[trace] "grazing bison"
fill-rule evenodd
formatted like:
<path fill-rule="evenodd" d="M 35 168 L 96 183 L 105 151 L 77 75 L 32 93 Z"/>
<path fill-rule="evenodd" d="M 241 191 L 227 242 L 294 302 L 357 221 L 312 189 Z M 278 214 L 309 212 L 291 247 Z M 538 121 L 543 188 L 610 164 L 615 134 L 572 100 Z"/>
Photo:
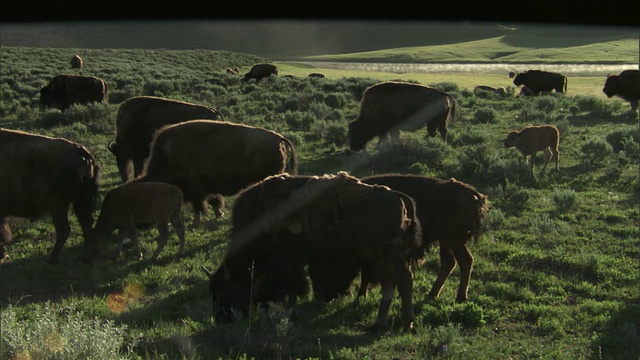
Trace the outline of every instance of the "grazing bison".
<path fill-rule="evenodd" d="M 522 73 L 518 73 L 513 80 L 514 85 L 518 86 L 523 85 L 527 87 L 532 91 L 533 95 L 540 95 L 541 92 L 550 92 L 554 90 L 559 93 L 567 93 L 567 78 L 562 74 L 538 70 L 529 70 Z"/>
<path fill-rule="evenodd" d="M 55 76 L 45 87 L 40 90 L 40 104 L 44 107 L 57 108 L 63 111 L 73 104 L 86 104 L 94 102 L 106 102 L 108 98 L 107 95 L 107 85 L 104 80 L 97 77 L 65 74 Z"/>
<path fill-rule="evenodd" d="M 505 148 L 509 148 L 514 147 L 520 151 L 526 158 L 530 157 L 530 164 L 531 174 L 533 175 L 534 162 L 535 154 L 539 151 L 543 151 L 545 156 L 545 163 L 541 173 L 544 173 L 552 157 L 555 162 L 555 170 L 559 171 L 559 150 L 558 150 L 560 135 L 558 129 L 554 126 L 546 125 L 540 126 L 530 126 L 518 131 L 513 131 L 508 134 L 504 142 Z"/>
<path fill-rule="evenodd" d="M 121 254 L 124 238 L 130 237 L 137 249 L 139 259 L 143 259 L 143 253 L 138 238 L 136 225 L 142 224 L 155 223 L 158 228 L 159 235 L 157 239 L 158 245 L 151 258 L 153 262 L 166 245 L 169 235 L 168 223 L 171 223 L 179 238 L 179 255 L 184 257 L 185 232 L 180 213 L 183 202 L 183 194 L 177 186 L 165 183 L 154 182 L 136 183 L 131 182 L 117 187 L 109 191 L 105 196 L 99 216 L 93 229 L 94 243 L 99 248 L 104 247 L 107 239 L 114 231 L 118 230 L 119 244 L 115 256 L 117 257 Z"/>
<path fill-rule="evenodd" d="M 83 59 L 77 54 L 72 57 L 70 62 L 71 66 L 71 68 L 76 69 L 82 69 L 83 67 Z"/>
<path fill-rule="evenodd" d="M 448 94 L 437 89 L 422 85 L 402 82 L 382 82 L 369 87 L 364 92 L 359 115 L 357 119 L 348 124 L 348 133 L 351 150 L 358 151 L 363 149 L 370 140 L 377 136 L 380 143 L 389 139 L 398 140 L 401 131 L 415 131 L 426 125 L 429 136 L 435 136 L 438 130 L 442 139 L 446 141 L 447 123 L 454 122 L 457 104 L 456 100 Z"/>
<path fill-rule="evenodd" d="M 232 75 L 238 75 L 240 70 L 238 69 L 240 68 L 236 67 L 234 68 L 228 68 L 226 69 L 226 73 Z"/>
<path fill-rule="evenodd" d="M 604 86 L 603 91 L 609 98 L 616 96 L 630 103 L 631 109 L 634 112 L 638 110 L 638 105 L 640 97 L 640 70 L 624 70 L 618 75 L 608 75 Z"/>
<path fill-rule="evenodd" d="M 210 274 L 210 288 L 218 322 L 231 320 L 231 309 L 247 311 L 252 302 L 258 304 L 289 299 L 289 306 L 295 306 L 296 297 L 307 295 L 309 288 L 307 275 L 310 279 L 317 297 L 327 300 L 346 291 L 360 270 L 370 282 L 381 284 L 382 297 L 374 327 L 385 324 L 396 287 L 402 300 L 402 315 L 405 328 L 412 328 L 414 317 L 412 303 L 412 261 L 424 257 L 424 249 L 421 244 L 420 225 L 417 218 L 407 216 L 414 213 L 412 199 L 386 187 L 367 185 L 345 173 L 336 175 L 314 176 L 299 176 L 284 174 L 269 177 L 240 192 L 233 209 L 230 239 L 224 259 L 215 272 Z"/>
<path fill-rule="evenodd" d="M 311 73 L 307 76 L 309 77 L 316 78 L 325 78 L 325 75 L 321 73 Z"/>
<path fill-rule="evenodd" d="M 269 176 L 288 171 L 293 173 L 297 172 L 297 156 L 293 144 L 286 138 L 275 132 L 261 128 L 221 121 L 197 119 L 166 126 L 158 130 L 151 145 L 151 154 L 139 178 L 132 180 L 141 182 L 154 181 L 164 182 L 176 185 L 183 191 L 185 202 L 192 203 L 195 214 L 193 226 L 199 226 L 201 213 L 207 213 L 207 200 L 212 193 L 227 196 L 234 195 L 244 188 Z M 290 160 L 287 170 L 287 158 L 288 152 Z"/>
<path fill-rule="evenodd" d="M 486 95 L 487 93 L 491 94 L 495 94 L 499 96 L 503 97 L 507 95 L 506 89 L 503 87 L 499 87 L 497 88 L 486 85 L 479 85 L 474 88 L 474 94 L 481 97 Z"/>
<path fill-rule="evenodd" d="M 115 140 L 109 143 L 107 147 L 114 154 L 122 182 L 127 182 L 133 177 L 138 177 L 142 171 L 145 159 L 149 156 L 151 143 L 155 132 L 164 125 L 173 124 L 195 119 L 224 120 L 223 115 L 215 109 L 200 105 L 165 98 L 149 96 L 137 96 L 128 99 L 121 103 L 118 109 L 116 120 L 116 135 Z M 133 174 L 131 174 L 131 166 L 133 166 Z"/>
<path fill-rule="evenodd" d="M 47 214 L 51 216 L 56 232 L 56 242 L 48 260 L 51 263 L 56 263 L 71 230 L 68 214 L 70 205 L 72 204 L 85 239 L 84 250 L 84 259 L 89 261 L 93 250 L 90 236 L 93 223 L 92 213 L 97 196 L 98 167 L 92 154 L 82 145 L 60 138 L 55 138 L 0 128 L 0 239 L 0 253 L 5 253 L 3 245 L 12 242 L 11 229 L 6 221 L 6 217 L 39 218 Z"/>
<path fill-rule="evenodd" d="M 272 75 L 278 75 L 278 71 L 276 65 L 270 64 L 262 63 L 264 64 L 257 64 L 253 65 L 249 72 L 244 75 L 244 81 L 248 81 L 251 79 L 255 79 L 257 82 Z"/>
<path fill-rule="evenodd" d="M 384 174 L 361 178 L 362 182 L 370 184 L 385 185 L 392 189 L 406 194 L 415 200 L 417 210 L 417 216 L 422 226 L 423 246 L 428 247 L 435 243 L 439 243 L 440 267 L 437 278 L 428 295 L 433 298 L 438 297 L 445 282 L 458 262 L 460 268 L 460 280 L 456 298 L 456 302 L 465 302 L 468 298 L 468 288 L 474 259 L 468 248 L 469 241 L 473 238 L 477 241 L 481 233 L 481 225 L 489 208 L 488 197 L 478 191 L 470 185 L 453 179 L 447 180 L 420 175 L 404 174 Z"/>

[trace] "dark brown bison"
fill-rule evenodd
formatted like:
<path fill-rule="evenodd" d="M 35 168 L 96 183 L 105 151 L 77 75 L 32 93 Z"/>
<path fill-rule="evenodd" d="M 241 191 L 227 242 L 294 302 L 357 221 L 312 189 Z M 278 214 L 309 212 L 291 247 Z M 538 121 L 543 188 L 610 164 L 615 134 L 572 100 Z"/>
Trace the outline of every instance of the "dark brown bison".
<path fill-rule="evenodd" d="M 253 65 L 249 72 L 244 75 L 244 81 L 248 81 L 252 79 L 259 81 L 272 75 L 278 75 L 278 71 L 276 65 L 271 64 L 262 63 L 264 64 L 257 64 Z"/>
<path fill-rule="evenodd" d="M 401 131 L 415 131 L 426 125 L 429 136 L 435 136 L 438 130 L 442 139 L 446 141 L 447 123 L 454 123 L 457 105 L 456 100 L 448 94 L 437 89 L 422 85 L 402 82 L 383 82 L 371 86 L 364 91 L 358 118 L 348 124 L 348 133 L 351 150 L 358 151 L 364 149 L 367 143 L 377 135 L 380 143 L 389 139 L 398 140 Z"/>
<path fill-rule="evenodd" d="M 72 57 L 70 62 L 71 66 L 71 68 L 76 69 L 82 69 L 83 67 L 83 59 L 77 54 Z"/>
<path fill-rule="evenodd" d="M 474 94 L 479 97 L 486 96 L 487 92 L 489 94 L 495 94 L 501 97 L 503 97 L 507 95 L 507 90 L 503 87 L 494 87 L 486 85 L 479 85 L 474 88 Z"/>
<path fill-rule="evenodd" d="M 412 328 L 414 318 L 412 300 L 412 261 L 424 257 L 424 249 L 420 241 L 420 224 L 416 217 L 409 217 L 408 207 L 413 209 L 413 199 L 383 186 L 366 185 L 345 173 L 336 175 L 314 176 L 295 176 L 284 174 L 269 177 L 240 192 L 233 209 L 230 239 L 224 259 L 215 272 L 210 274 L 210 288 L 218 321 L 231 320 L 232 308 L 246 312 L 252 302 L 256 304 L 289 300 L 289 305 L 294 306 L 296 297 L 306 295 L 309 290 L 307 275 L 311 280 L 316 298 L 327 300 L 346 292 L 360 270 L 370 282 L 381 285 L 382 297 L 374 327 L 385 324 L 396 287 L 402 300 L 402 315 L 405 328 Z"/>
<path fill-rule="evenodd" d="M 45 87 L 40 90 L 40 104 L 44 107 L 57 108 L 63 111 L 73 104 L 86 104 L 94 102 L 107 102 L 107 85 L 105 81 L 97 77 L 65 74 L 55 76 Z"/>
<path fill-rule="evenodd" d="M 178 187 L 170 184 L 157 182 L 143 182 L 139 183 L 131 182 L 112 189 L 105 195 L 99 216 L 93 229 L 94 243 L 98 249 L 105 247 L 108 238 L 117 229 L 119 244 L 115 256 L 121 255 L 124 239 L 129 236 L 136 247 L 139 259 L 142 260 L 143 254 L 138 238 L 138 232 L 137 225 L 144 224 L 155 224 L 158 230 L 157 245 L 156 249 L 151 257 L 152 262 L 156 259 L 166 244 L 170 234 L 168 224 L 171 223 L 179 239 L 179 256 L 184 256 L 185 230 L 180 214 L 183 202 L 183 194 Z"/>
<path fill-rule="evenodd" d="M 169 183 L 177 186 L 183 191 L 185 202 L 192 203 L 195 214 L 193 226 L 199 226 L 201 213 L 207 213 L 207 201 L 211 194 L 220 194 L 226 196 L 234 195 L 244 188 L 269 176 L 287 171 L 297 173 L 297 157 L 295 148 L 289 140 L 276 132 L 261 128 L 221 121 L 197 119 L 166 126 L 158 130 L 151 145 L 151 154 L 140 177 L 132 181 L 156 181 Z M 287 157 L 290 161 L 287 169 Z"/>
<path fill-rule="evenodd" d="M 142 171 L 145 159 L 149 156 L 151 143 L 155 132 L 163 126 L 183 122 L 188 120 L 199 119 L 224 120 L 223 116 L 218 110 L 201 105 L 175 100 L 150 96 L 136 96 L 128 99 L 121 103 L 118 109 L 116 120 L 116 139 L 108 144 L 108 149 L 114 154 L 122 182 L 127 182 L 133 177 L 138 177 Z M 131 172 L 133 166 L 133 175 Z"/>
<path fill-rule="evenodd" d="M 5 253 L 3 245 L 12 242 L 12 236 L 9 224 L 5 222 L 7 217 L 17 217 L 33 219 L 39 218 L 47 214 L 51 216 L 56 232 L 56 241 L 48 261 L 55 264 L 58 260 L 62 249 L 71 231 L 70 223 L 68 218 L 69 208 L 72 204 L 85 239 L 84 250 L 84 259 L 89 261 L 93 250 L 90 235 L 93 222 L 92 214 L 97 196 L 98 167 L 92 154 L 83 146 L 65 139 L 48 137 L 14 130 L 0 129 L 0 239 L 0 253 Z"/>
<path fill-rule="evenodd" d="M 523 85 L 530 89 L 535 96 L 540 95 L 541 92 L 550 92 L 554 90 L 558 93 L 567 93 L 567 78 L 562 74 L 538 70 L 529 70 L 524 72 L 523 72 L 516 75 L 513 81 L 514 85 L 518 86 Z"/>
<path fill-rule="evenodd" d="M 307 76 L 309 77 L 316 78 L 325 78 L 325 75 L 321 73 L 311 73 Z"/>
<path fill-rule="evenodd" d="M 504 144 L 506 148 L 516 147 L 525 157 L 529 159 L 531 173 L 533 176 L 535 154 L 540 151 L 543 151 L 545 156 L 545 162 L 541 172 L 544 173 L 551 159 L 554 159 L 556 172 L 559 170 L 559 145 L 560 135 L 559 131 L 555 126 L 549 125 L 544 125 L 540 126 L 530 126 L 518 131 L 513 131 L 507 134 Z"/>
<path fill-rule="evenodd" d="M 640 97 L 640 70 L 624 70 L 618 75 L 608 75 L 606 79 L 603 91 L 609 98 L 616 96 L 630 103 L 631 109 L 634 112 L 638 110 L 638 105 Z"/>
<path fill-rule="evenodd" d="M 468 298 L 468 290 L 474 259 L 468 248 L 469 241 L 473 238 L 477 241 L 481 233 L 481 224 L 489 208 L 488 197 L 478 191 L 470 185 L 453 179 L 447 180 L 426 176 L 406 174 L 384 174 L 361 178 L 362 182 L 371 184 L 384 185 L 394 190 L 402 192 L 413 198 L 417 208 L 417 216 L 422 226 L 423 243 L 426 247 L 439 243 L 440 267 L 437 278 L 428 295 L 433 298 L 438 297 L 445 282 L 458 262 L 460 268 L 460 280 L 456 298 L 456 302 L 465 302 Z"/>

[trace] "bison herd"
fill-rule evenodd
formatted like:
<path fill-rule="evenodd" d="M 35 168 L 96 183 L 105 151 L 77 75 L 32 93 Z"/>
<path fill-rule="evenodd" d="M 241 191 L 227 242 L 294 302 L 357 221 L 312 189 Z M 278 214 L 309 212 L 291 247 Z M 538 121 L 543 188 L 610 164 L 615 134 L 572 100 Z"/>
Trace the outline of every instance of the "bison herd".
<path fill-rule="evenodd" d="M 184 256 L 185 230 L 179 211 L 188 202 L 194 210 L 193 227 L 200 227 L 200 218 L 211 204 L 220 217 L 227 196 L 236 196 L 232 210 L 229 240 L 224 258 L 213 271 L 208 272 L 210 292 L 217 322 L 232 321 L 236 310 L 246 313 L 252 305 L 286 301 L 294 315 L 297 299 L 312 292 L 315 299 L 326 302 L 348 293 L 358 275 L 361 283 L 356 297 L 366 296 L 369 287 L 380 286 L 381 295 L 374 327 L 384 326 L 396 289 L 400 297 L 403 328 L 413 329 L 412 275 L 432 245 L 439 246 L 440 269 L 428 295 L 436 299 L 457 263 L 461 269 L 456 302 L 466 301 L 474 260 L 468 244 L 480 236 L 483 221 L 489 208 L 488 197 L 468 184 L 456 180 L 404 174 L 381 174 L 357 179 L 348 173 L 305 175 L 297 174 L 297 153 L 292 141 L 273 131 L 226 121 L 219 111 L 196 104 L 150 96 L 136 96 L 119 104 L 114 139 L 106 146 L 115 158 L 122 184 L 106 193 L 95 226 L 93 214 L 98 198 L 99 167 L 93 155 L 82 145 L 72 141 L 0 128 L 0 258 L 7 256 L 4 246 L 13 240 L 7 217 L 37 218 L 49 213 L 55 227 L 56 241 L 48 261 L 55 264 L 71 231 L 67 212 L 72 205 L 84 236 L 84 259 L 89 262 L 103 251 L 112 232 L 119 230 L 117 257 L 127 236 L 133 240 L 140 258 L 144 257 L 137 239 L 138 226 L 153 222 L 158 228 L 158 245 L 150 259 L 156 260 L 168 240 L 170 223 L 180 240 L 179 255 Z M 438 135 L 446 142 L 447 126 L 456 120 L 458 103 L 451 95 L 431 87 L 410 83 L 393 81 L 378 83 L 364 90 L 358 118 L 347 125 L 351 151 L 362 151 L 375 136 L 381 143 L 399 138 L 400 131 L 414 131 L 425 126 L 430 137 Z M 107 101 L 107 84 L 99 78 L 75 75 L 57 75 L 41 90 L 41 105 L 66 109 L 72 104 Z M 560 133 L 554 126 L 536 126 L 508 133 L 503 146 L 516 148 L 529 159 L 532 173 L 534 154 L 545 151 L 544 172 L 552 158 L 558 171 Z M 640 97 L 640 71 L 629 70 L 607 77 L 603 92 L 609 97 L 618 96 L 629 102 L 635 111 Z M 546 91 L 567 92 L 567 78 L 559 74 L 533 70 L 513 75 L 515 85 L 526 87 L 534 96 Z M 278 72 L 272 64 L 256 64 L 242 79 L 259 81 Z M 476 93 L 492 92 L 503 97 L 506 90 L 479 86 Z M 76 55 L 72 60 L 73 68 L 82 68 L 82 59 Z M 227 73 L 238 75 L 237 67 Z"/>

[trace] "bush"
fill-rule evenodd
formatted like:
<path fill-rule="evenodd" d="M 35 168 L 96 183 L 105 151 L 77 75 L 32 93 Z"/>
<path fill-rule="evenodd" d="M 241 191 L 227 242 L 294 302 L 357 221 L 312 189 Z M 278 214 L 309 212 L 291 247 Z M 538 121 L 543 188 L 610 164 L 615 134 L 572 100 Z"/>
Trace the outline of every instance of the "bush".
<path fill-rule="evenodd" d="M 612 155 L 613 149 L 611 145 L 604 140 L 600 139 L 590 139 L 580 147 L 584 160 L 586 161 L 589 168 L 593 168 L 601 166 L 605 162 L 606 158 Z"/>
<path fill-rule="evenodd" d="M 474 120 L 479 123 L 485 124 L 490 123 L 495 123 L 497 118 L 497 113 L 493 108 L 485 107 L 483 108 L 477 109 L 474 115 Z"/>
<path fill-rule="evenodd" d="M 36 306 L 30 313 L 28 318 L 21 317 L 14 311 L 12 305 L 6 308 L 1 312 L 2 344 L 2 355 L 12 359 L 121 359 L 132 358 L 131 348 L 135 345 L 132 339 L 126 339 L 130 345 L 128 354 L 121 354 L 121 345 L 125 343 L 127 325 L 117 326 L 111 321 L 94 318 L 87 318 L 73 306 L 68 307 L 54 304 L 48 301 Z"/>
<path fill-rule="evenodd" d="M 553 192 L 552 197 L 554 203 L 555 203 L 557 211 L 564 212 L 568 210 L 573 207 L 576 201 L 576 195 L 574 190 L 570 189 L 558 189 Z"/>

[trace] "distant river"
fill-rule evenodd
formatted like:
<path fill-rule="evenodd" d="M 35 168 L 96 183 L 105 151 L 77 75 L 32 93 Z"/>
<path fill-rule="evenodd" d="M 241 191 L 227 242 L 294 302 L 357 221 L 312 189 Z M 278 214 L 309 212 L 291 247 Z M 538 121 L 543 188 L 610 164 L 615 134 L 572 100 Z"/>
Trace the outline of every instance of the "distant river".
<path fill-rule="evenodd" d="M 321 68 L 370 71 L 378 71 L 398 73 L 436 73 L 457 72 L 480 73 L 507 73 L 511 71 L 521 72 L 531 69 L 535 69 L 574 75 L 599 75 L 616 74 L 627 69 L 639 69 L 638 64 L 625 64 L 621 65 L 599 64 L 487 64 L 437 63 L 423 64 L 425 63 L 367 63 L 345 62 L 319 62 L 285 61 L 288 63 L 293 63 L 306 64 Z"/>

